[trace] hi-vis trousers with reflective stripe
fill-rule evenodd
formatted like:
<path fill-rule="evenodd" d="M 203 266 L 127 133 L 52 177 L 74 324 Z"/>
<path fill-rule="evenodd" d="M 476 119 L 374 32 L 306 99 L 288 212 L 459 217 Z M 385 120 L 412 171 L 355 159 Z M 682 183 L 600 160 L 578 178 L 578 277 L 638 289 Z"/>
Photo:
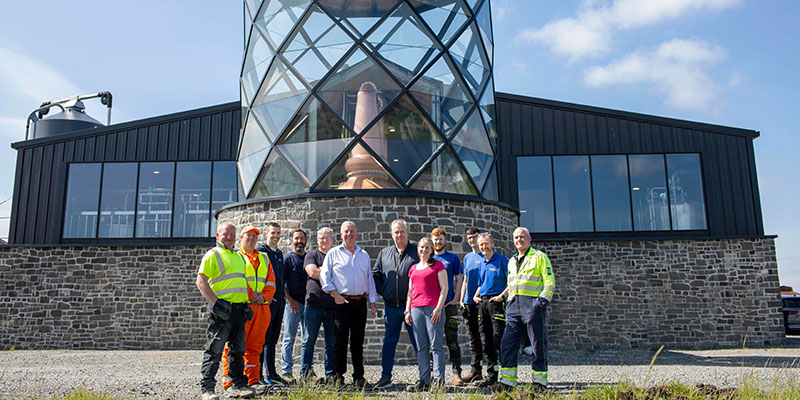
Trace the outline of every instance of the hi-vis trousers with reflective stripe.
<path fill-rule="evenodd" d="M 517 295 L 506 305 L 506 325 L 501 342 L 500 351 L 501 355 L 500 382 L 510 386 L 517 383 L 517 370 L 518 352 L 524 335 L 528 336 L 533 347 L 532 364 L 532 382 L 547 386 L 547 350 L 546 327 L 546 309 L 533 307 L 537 297 Z"/>
<path fill-rule="evenodd" d="M 269 305 L 250 305 L 250 306 L 254 313 L 254 317 L 245 324 L 245 342 L 244 365 L 244 373 L 248 379 L 248 385 L 252 385 L 259 382 L 261 354 L 265 340 L 266 332 L 270 324 L 271 316 Z M 228 377 L 228 363 L 227 359 L 228 349 L 227 344 L 222 354 L 223 374 L 223 387 L 226 389 L 232 385 L 232 381 Z"/>

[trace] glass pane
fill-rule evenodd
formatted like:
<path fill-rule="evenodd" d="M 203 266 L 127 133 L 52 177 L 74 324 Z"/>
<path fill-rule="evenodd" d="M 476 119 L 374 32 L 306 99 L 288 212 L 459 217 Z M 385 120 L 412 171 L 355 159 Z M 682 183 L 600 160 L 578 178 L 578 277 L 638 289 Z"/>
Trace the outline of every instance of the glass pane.
<path fill-rule="evenodd" d="M 457 76 L 455 67 L 448 56 L 442 55 L 409 90 L 444 136 L 450 136 L 452 130 L 466 115 L 473 104 L 462 82 Z"/>
<path fill-rule="evenodd" d="M 103 170 L 103 183 L 101 197 L 100 220 L 98 231 L 98 237 L 107 238 L 132 238 L 135 220 L 136 184 L 138 165 L 134 163 L 105 163 Z"/>
<path fill-rule="evenodd" d="M 391 189 L 400 188 L 400 185 L 372 155 L 360 144 L 356 144 L 350 151 L 343 156 L 314 189 L 317 190 L 343 190 L 366 189 Z"/>
<path fill-rule="evenodd" d="M 495 102 L 494 98 L 493 83 L 491 79 L 490 79 L 486 86 L 484 92 L 479 101 L 479 107 L 481 111 L 481 114 L 485 122 L 486 129 L 489 135 L 489 139 L 493 147 L 496 151 L 498 143 L 498 139 Z"/>
<path fill-rule="evenodd" d="M 340 67 L 337 71 L 328 78 L 318 89 L 317 93 L 326 104 L 332 108 L 349 127 L 359 133 L 374 120 L 377 115 L 397 97 L 401 89 L 391 77 L 373 60 L 362 50 L 362 49 L 357 48 Z"/>
<path fill-rule="evenodd" d="M 315 4 L 289 40 L 287 47 L 282 54 L 294 67 L 310 86 L 314 86 L 337 63 L 353 44 L 351 37 L 318 8 Z"/>
<path fill-rule="evenodd" d="M 279 141 L 279 147 L 282 153 L 307 177 L 310 182 L 315 182 L 322 173 L 340 154 L 352 139 L 352 134 L 332 112 L 313 96 L 306 103 L 294 119 L 288 126 L 286 133 Z"/>
<path fill-rule="evenodd" d="M 453 44 L 450 49 L 453 58 L 462 75 L 469 85 L 473 93 L 479 93 L 485 82 L 489 79 L 491 74 L 488 60 L 484 50 L 478 37 L 479 34 L 475 24 L 473 24 L 463 32 Z"/>
<path fill-rule="evenodd" d="M 266 0 L 260 11 L 254 23 L 262 32 L 272 49 L 278 49 L 280 45 L 302 15 L 304 10 L 311 0 Z"/>
<path fill-rule="evenodd" d="M 274 51 L 268 46 L 266 40 L 258 29 L 253 29 L 252 34 L 245 57 L 242 76 L 243 88 L 247 99 L 253 98 L 267 70 L 274 55 Z"/>
<path fill-rule="evenodd" d="M 101 164 L 97 163 L 85 164 L 74 163 L 69 165 L 69 173 L 67 183 L 63 238 L 93 238 L 96 234 L 98 211 L 98 204 L 100 193 Z"/>
<path fill-rule="evenodd" d="M 461 0 L 417 0 L 412 2 L 412 6 L 418 12 L 440 40 L 446 44 L 468 19 L 467 12 L 463 7 Z"/>
<path fill-rule="evenodd" d="M 460 194 L 477 196 L 478 194 L 466 173 L 459 164 L 451 148 L 446 148 L 417 179 L 412 186 L 412 189 Z"/>
<path fill-rule="evenodd" d="M 173 237 L 207 237 L 209 230 L 209 218 L 211 194 L 211 162 L 179 162 L 177 166 L 175 186 L 175 195 Z"/>
<path fill-rule="evenodd" d="M 701 230 L 706 229 L 705 207 L 703 189 L 703 182 L 699 154 L 670 154 L 666 156 L 669 180 L 672 226 L 673 230 Z"/>
<path fill-rule="evenodd" d="M 483 190 L 483 194 L 484 198 L 495 201 L 499 201 L 498 194 L 498 190 L 497 173 L 495 167 L 492 171 L 488 178 L 485 186 Z"/>
<path fill-rule="evenodd" d="M 170 232 L 172 216 L 174 172 L 175 163 L 169 162 L 159 163 L 141 163 L 139 174 L 138 201 L 136 228 L 136 237 L 170 237 Z"/>
<path fill-rule="evenodd" d="M 439 147 L 443 140 L 424 115 L 412 102 L 407 96 L 403 96 L 399 101 L 391 106 L 383 116 L 378 124 L 374 125 L 364 136 L 364 140 L 371 148 L 405 183 L 433 153 Z"/>
<path fill-rule="evenodd" d="M 253 19 L 254 17 L 257 13 L 263 1 L 264 0 L 245 0 L 246 9 L 247 13 L 246 18 L 248 18 Z"/>
<path fill-rule="evenodd" d="M 373 26 L 397 4 L 399 0 L 382 0 L 378 1 L 370 0 L 319 0 L 319 4 L 335 18 L 343 23 L 351 32 L 356 37 L 360 37 L 367 33 Z"/>
<path fill-rule="evenodd" d="M 628 187 L 628 175 L 626 157 L 622 155 L 604 155 L 602 156 L 591 156 L 592 170 L 592 184 L 594 204 L 595 226 L 596 231 L 631 231 L 630 201 Z"/>
<path fill-rule="evenodd" d="M 520 212 L 520 225 L 527 228 L 532 232 L 555 232 L 555 212 L 553 198 L 551 156 L 536 156 L 534 157 L 517 157 L 517 169 L 518 197 Z"/>
<path fill-rule="evenodd" d="M 478 111 L 474 111 L 466 122 L 452 140 L 453 147 L 463 163 L 467 171 L 473 179 L 478 187 L 483 187 L 494 160 L 493 152 Z"/>
<path fill-rule="evenodd" d="M 218 162 L 214 162 L 213 169 L 213 185 L 210 224 L 211 225 L 209 235 L 214 236 L 217 226 L 217 221 L 215 217 L 216 212 L 224 206 L 238 201 L 237 190 L 237 186 L 236 163 L 228 161 L 222 161 Z"/>
<path fill-rule="evenodd" d="M 589 166 L 588 156 L 558 156 L 553 158 L 553 171 L 554 175 L 557 228 L 558 232 L 591 232 L 593 229 Z"/>
<path fill-rule="evenodd" d="M 406 3 L 402 3 L 389 17 L 382 22 L 379 26 L 367 39 L 387 67 L 389 67 L 405 85 L 424 68 L 430 61 L 434 57 L 440 53 L 439 45 L 435 44 L 433 36 L 417 17 L 413 11 Z"/>
<path fill-rule="evenodd" d="M 261 174 L 255 184 L 249 198 L 257 198 L 301 192 L 307 188 L 306 184 L 303 178 L 297 174 L 289 163 L 277 152 L 273 150 L 265 164 Z"/>
<path fill-rule="evenodd" d="M 488 56 L 490 63 L 492 63 L 493 53 L 493 44 L 491 20 L 490 2 L 486 1 L 476 15 L 476 19 L 475 20 L 478 26 L 480 34 Z"/>
<path fill-rule="evenodd" d="M 465 0 L 469 7 L 474 10 L 480 3 L 480 0 Z"/>
<path fill-rule="evenodd" d="M 256 153 L 245 158 L 240 159 L 238 163 L 239 165 L 239 170 L 240 178 L 245 194 L 249 192 L 256 178 L 260 172 L 268 153 L 268 149 L 264 149 Z"/>
<path fill-rule="evenodd" d="M 307 88 L 297 76 L 285 66 L 281 59 L 276 59 L 267 75 L 266 79 L 251 107 L 251 112 L 258 117 L 269 138 L 273 141 L 281 134 L 285 125 L 293 116 L 302 103 L 308 92 Z"/>
<path fill-rule="evenodd" d="M 628 160 L 631 185 L 631 198 L 633 207 L 634 225 L 634 230 L 640 231 L 669 230 L 668 196 L 666 190 L 664 159 L 664 155 L 629 155 Z"/>
<path fill-rule="evenodd" d="M 244 130 L 243 131 L 243 135 L 242 142 L 238 158 L 240 159 L 245 158 L 252 154 L 256 153 L 269 147 L 270 144 L 263 129 L 261 127 L 254 115 L 251 115 L 248 119 Z"/>

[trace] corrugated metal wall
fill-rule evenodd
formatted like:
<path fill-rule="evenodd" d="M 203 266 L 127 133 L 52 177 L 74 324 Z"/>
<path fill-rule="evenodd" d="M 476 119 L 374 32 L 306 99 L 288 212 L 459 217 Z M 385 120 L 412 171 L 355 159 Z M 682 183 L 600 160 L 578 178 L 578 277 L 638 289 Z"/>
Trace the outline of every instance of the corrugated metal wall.
<path fill-rule="evenodd" d="M 755 131 L 670 119 L 553 101 L 497 93 L 497 105 L 500 135 L 499 176 L 505 178 L 500 181 L 500 200 L 518 208 L 516 156 L 529 155 L 610 154 L 645 153 L 701 153 L 704 187 L 707 201 L 709 237 L 751 237 L 764 235 L 754 155 L 753 140 L 760 134 Z"/>
<path fill-rule="evenodd" d="M 67 163 L 74 162 L 135 161 L 218 161 L 235 160 L 241 120 L 239 101 L 216 106 L 122 124 L 71 133 L 52 138 L 45 138 L 21 142 L 13 145 L 18 151 L 14 193 L 9 234 L 9 244 L 56 244 L 61 242 Z"/>

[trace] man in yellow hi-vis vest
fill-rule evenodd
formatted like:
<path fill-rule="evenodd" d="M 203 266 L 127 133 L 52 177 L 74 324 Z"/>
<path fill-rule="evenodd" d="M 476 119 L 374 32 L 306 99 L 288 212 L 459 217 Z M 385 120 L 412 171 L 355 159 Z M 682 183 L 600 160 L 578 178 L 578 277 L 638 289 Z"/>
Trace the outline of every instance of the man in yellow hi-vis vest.
<path fill-rule="evenodd" d="M 220 223 L 216 232 L 217 246 L 206 253 L 199 266 L 196 284 L 203 297 L 210 303 L 209 308 L 207 336 L 201 369 L 202 376 L 201 387 L 203 400 L 215 400 L 219 398 L 215 393 L 215 380 L 224 346 L 227 341 L 230 349 L 229 356 L 230 374 L 234 387 L 227 393 L 234 397 L 252 397 L 256 393 L 247 386 L 247 377 L 243 374 L 244 364 L 243 357 L 245 350 L 245 322 L 253 316 L 249 304 L 248 285 L 246 279 L 246 263 L 243 255 L 233 249 L 236 239 L 236 229 L 231 223 Z"/>
<path fill-rule="evenodd" d="M 500 381 L 491 388 L 495 390 L 506 390 L 517 384 L 517 357 L 523 335 L 527 335 L 533 348 L 532 363 L 532 380 L 535 387 L 545 388 L 548 380 L 547 369 L 546 310 L 553 297 L 555 281 L 550 260 L 543 252 L 535 249 L 531 245 L 531 236 L 527 228 L 519 227 L 513 231 L 513 240 L 518 253 L 509 260 L 508 269 L 508 286 L 504 292 L 508 299 L 506 304 L 506 325 L 501 342 L 501 358 Z"/>

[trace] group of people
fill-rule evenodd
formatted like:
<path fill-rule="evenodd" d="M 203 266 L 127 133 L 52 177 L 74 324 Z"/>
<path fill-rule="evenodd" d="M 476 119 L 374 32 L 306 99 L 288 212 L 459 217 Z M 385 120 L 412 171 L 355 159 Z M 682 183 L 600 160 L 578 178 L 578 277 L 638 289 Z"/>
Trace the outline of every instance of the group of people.
<path fill-rule="evenodd" d="M 300 326 L 302 343 L 300 379 L 313 379 L 314 350 L 321 327 L 324 335 L 324 375 L 316 382 L 344 385 L 349 347 L 355 388 L 391 389 L 396 348 L 404 326 L 418 358 L 419 380 L 406 389 L 419 392 L 433 385 L 445 385 L 445 344 L 453 371 L 451 385 L 472 383 L 495 390 L 509 389 L 517 383 L 517 354 L 524 339 L 529 341 L 532 351 L 532 382 L 537 387 L 547 386 L 546 311 L 555 287 L 551 264 L 546 254 L 531 247 L 531 233 L 521 226 L 512 232 L 517 253 L 510 259 L 496 252 L 491 235 L 471 226 L 465 234 L 472 251 L 462 259 L 447 250 L 447 233 L 438 227 L 416 244 L 410 241 L 407 222 L 399 218 L 390 224 L 393 244 L 381 250 L 373 265 L 367 252 L 357 245 L 357 224 L 345 220 L 340 229 L 341 245 L 334 246 L 333 229 L 323 228 L 316 233 L 318 249 L 305 253 L 307 234 L 299 228 L 291 232 L 292 251 L 285 256 L 278 247 L 282 228 L 276 223 L 267 224 L 266 243 L 256 247 L 260 231 L 251 225 L 241 231 L 239 250 L 235 249 L 236 229 L 230 222 L 218 225 L 217 246 L 207 252 L 200 263 L 196 285 L 209 304 L 207 337 L 201 370 L 203 399 L 215 399 L 215 377 L 222 360 L 223 386 L 232 397 L 249 397 L 272 386 L 294 383 L 292 350 Z M 368 312 L 376 316 L 379 296 L 383 299 L 384 338 L 381 353 L 381 378 L 372 386 L 365 381 L 363 349 Z M 471 373 L 462 374 L 461 350 L 457 339 L 461 312 L 470 338 Z M 276 349 L 282 324 L 284 329 L 281 374 L 275 368 Z"/>

